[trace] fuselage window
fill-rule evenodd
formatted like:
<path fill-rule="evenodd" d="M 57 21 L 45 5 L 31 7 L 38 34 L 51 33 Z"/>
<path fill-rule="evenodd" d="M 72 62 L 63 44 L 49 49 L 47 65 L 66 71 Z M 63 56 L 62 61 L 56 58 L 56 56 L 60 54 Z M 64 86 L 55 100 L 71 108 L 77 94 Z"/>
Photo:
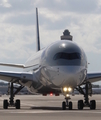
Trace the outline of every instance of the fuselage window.
<path fill-rule="evenodd" d="M 72 60 L 77 59 L 81 60 L 81 56 L 80 53 L 75 52 L 73 53 L 67 53 L 62 52 L 55 54 L 56 55 L 52 58 L 55 60 L 61 59 Z"/>

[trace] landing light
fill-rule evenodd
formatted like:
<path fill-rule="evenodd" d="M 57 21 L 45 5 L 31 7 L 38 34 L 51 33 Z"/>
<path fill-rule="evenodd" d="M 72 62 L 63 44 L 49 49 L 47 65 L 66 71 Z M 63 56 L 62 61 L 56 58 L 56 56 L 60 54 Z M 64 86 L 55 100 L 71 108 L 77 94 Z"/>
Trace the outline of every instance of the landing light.
<path fill-rule="evenodd" d="M 69 92 L 73 90 L 72 89 L 70 86 L 68 89 Z"/>
<path fill-rule="evenodd" d="M 66 91 L 71 92 L 72 90 L 72 88 L 70 87 L 66 88 L 68 87 L 64 87 L 63 90 L 64 92 L 68 92 Z"/>
<path fill-rule="evenodd" d="M 68 90 L 67 87 L 64 87 L 63 90 L 65 92 Z"/>
<path fill-rule="evenodd" d="M 69 97 L 69 94 L 66 94 L 66 97 Z"/>

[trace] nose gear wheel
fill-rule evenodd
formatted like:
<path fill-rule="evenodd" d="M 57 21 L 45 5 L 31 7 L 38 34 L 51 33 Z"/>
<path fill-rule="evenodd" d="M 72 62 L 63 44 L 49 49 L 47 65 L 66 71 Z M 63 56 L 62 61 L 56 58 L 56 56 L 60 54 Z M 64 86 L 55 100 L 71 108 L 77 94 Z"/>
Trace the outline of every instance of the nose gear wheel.
<path fill-rule="evenodd" d="M 62 110 L 66 110 L 66 108 L 67 106 L 69 110 L 72 110 L 72 105 L 73 107 L 71 100 L 69 103 L 68 99 L 69 101 L 70 97 L 65 97 L 65 100 L 67 101 L 63 101 L 62 104 Z"/>

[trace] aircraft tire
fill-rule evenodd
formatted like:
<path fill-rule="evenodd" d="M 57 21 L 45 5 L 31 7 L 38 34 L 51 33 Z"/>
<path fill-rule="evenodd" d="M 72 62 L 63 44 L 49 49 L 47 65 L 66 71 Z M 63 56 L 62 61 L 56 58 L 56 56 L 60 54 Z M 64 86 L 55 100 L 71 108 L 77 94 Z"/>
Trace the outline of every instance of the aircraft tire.
<path fill-rule="evenodd" d="M 62 103 L 62 110 L 66 110 L 66 102 L 64 100 Z"/>
<path fill-rule="evenodd" d="M 21 100 L 17 99 L 15 104 L 16 108 L 16 109 L 20 109 L 20 101 Z"/>
<path fill-rule="evenodd" d="M 92 110 L 96 109 L 96 101 L 95 100 L 91 100 L 90 103 L 90 109 Z"/>
<path fill-rule="evenodd" d="M 3 107 L 4 109 L 8 109 L 8 100 L 4 100 L 3 103 Z"/>
<path fill-rule="evenodd" d="M 72 110 L 72 102 L 70 100 L 69 105 L 69 110 Z"/>
<path fill-rule="evenodd" d="M 83 100 L 79 100 L 78 103 L 78 109 L 81 110 L 83 109 Z"/>

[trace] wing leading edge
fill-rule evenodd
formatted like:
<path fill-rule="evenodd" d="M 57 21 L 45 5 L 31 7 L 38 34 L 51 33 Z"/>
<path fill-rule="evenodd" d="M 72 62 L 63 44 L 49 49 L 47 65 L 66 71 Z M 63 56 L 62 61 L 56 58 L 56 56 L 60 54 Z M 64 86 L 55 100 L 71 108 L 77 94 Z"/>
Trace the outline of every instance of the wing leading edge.
<path fill-rule="evenodd" d="M 12 67 L 20 68 L 24 68 L 24 65 L 22 64 L 16 64 L 4 63 L 0 63 L 1 66 Z"/>
<path fill-rule="evenodd" d="M 28 72 L 18 72 L 4 71 L 0 71 L 0 79 L 5 81 L 10 82 L 16 83 L 26 86 L 30 86 L 32 82 L 36 83 L 37 82 L 34 72 L 33 74 Z"/>

